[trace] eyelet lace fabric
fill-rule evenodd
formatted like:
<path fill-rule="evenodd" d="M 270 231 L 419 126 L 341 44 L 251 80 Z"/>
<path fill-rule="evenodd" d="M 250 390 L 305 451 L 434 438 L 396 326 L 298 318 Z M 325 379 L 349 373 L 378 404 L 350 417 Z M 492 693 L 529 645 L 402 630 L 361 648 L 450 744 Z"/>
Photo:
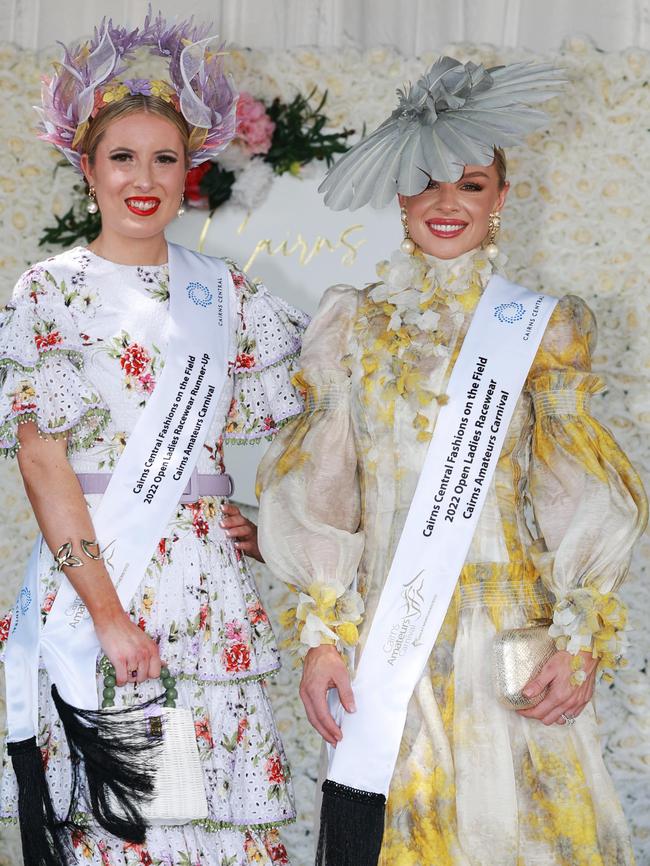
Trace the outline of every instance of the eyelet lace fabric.
<path fill-rule="evenodd" d="M 290 773 L 266 693 L 265 679 L 278 669 L 279 658 L 272 629 L 248 567 L 219 525 L 220 500 L 209 497 L 178 507 L 156 549 L 129 611 L 131 618 L 159 643 L 161 655 L 178 682 L 179 704 L 192 708 L 209 804 L 208 820 L 192 825 L 151 829 L 145 846 L 132 846 L 107 836 L 89 821 L 88 833 L 71 840 L 77 863 L 119 866 L 135 863 L 218 866 L 251 862 L 270 864 L 290 862 L 276 828 L 294 818 Z M 137 267 L 115 265 L 79 247 L 34 266 L 19 281 L 0 322 L 0 448 L 8 455 L 16 452 L 18 424 L 34 420 L 43 435 L 67 435 L 70 463 L 77 472 L 112 472 L 163 370 L 169 329 L 169 279 L 167 266 Z M 230 262 L 232 279 L 229 372 L 198 465 L 199 473 L 222 473 L 221 442 L 224 434 L 246 441 L 271 435 L 287 420 L 302 411 L 302 399 L 291 383 L 306 317 L 249 280 Z M 46 671 L 41 671 L 40 740 L 56 811 L 64 818 L 69 800 L 68 748 L 51 699 Z M 56 595 L 60 576 L 45 545 L 39 566 L 41 611 L 46 618 Z M 5 765 L 0 791 L 0 819 L 16 818 L 17 792 L 12 769 Z M 157 693 L 158 683 L 117 689 L 116 705 L 143 701 Z M 91 510 L 101 497 L 87 496 Z M 0 639 L 6 639 L 5 617 Z"/>

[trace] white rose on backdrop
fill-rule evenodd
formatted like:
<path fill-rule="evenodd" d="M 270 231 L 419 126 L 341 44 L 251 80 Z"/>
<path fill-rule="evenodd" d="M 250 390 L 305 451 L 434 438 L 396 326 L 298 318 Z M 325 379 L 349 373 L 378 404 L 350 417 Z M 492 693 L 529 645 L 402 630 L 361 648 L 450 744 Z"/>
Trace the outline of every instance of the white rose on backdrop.
<path fill-rule="evenodd" d="M 274 172 L 272 166 L 258 158 L 249 159 L 247 165 L 236 178 L 231 191 L 231 200 L 233 204 L 240 206 L 247 210 L 251 211 L 261 206 L 268 195 L 274 178 Z"/>

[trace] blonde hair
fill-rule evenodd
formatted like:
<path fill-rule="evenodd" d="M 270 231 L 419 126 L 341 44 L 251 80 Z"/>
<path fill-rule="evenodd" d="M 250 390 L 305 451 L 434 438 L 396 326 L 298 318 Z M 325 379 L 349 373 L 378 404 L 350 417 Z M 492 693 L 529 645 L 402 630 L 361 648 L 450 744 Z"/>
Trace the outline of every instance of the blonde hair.
<path fill-rule="evenodd" d="M 138 94 L 128 96 L 116 102 L 111 103 L 100 110 L 96 117 L 91 120 L 88 128 L 82 140 L 81 147 L 83 153 L 87 154 L 90 165 L 94 164 L 97 149 L 103 137 L 108 126 L 115 120 L 136 113 L 154 114 L 168 120 L 176 127 L 180 134 L 183 142 L 186 164 L 189 168 L 189 145 L 190 131 L 187 123 L 183 116 L 174 108 L 172 104 L 159 97 Z"/>
<path fill-rule="evenodd" d="M 503 189 L 506 183 L 507 177 L 507 164 L 505 152 L 502 148 L 496 147 L 494 149 L 494 163 L 498 176 L 499 188 Z"/>

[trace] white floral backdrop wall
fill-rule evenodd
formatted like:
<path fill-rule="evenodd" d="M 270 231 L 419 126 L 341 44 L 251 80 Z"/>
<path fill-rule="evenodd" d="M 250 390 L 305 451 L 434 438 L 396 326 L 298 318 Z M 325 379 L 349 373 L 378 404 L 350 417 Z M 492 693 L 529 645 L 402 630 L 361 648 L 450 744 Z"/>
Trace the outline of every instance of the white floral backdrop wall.
<path fill-rule="evenodd" d="M 637 49 L 607 54 L 576 38 L 550 59 L 564 64 L 570 81 L 564 96 L 552 102 L 549 129 L 531 137 L 528 150 L 518 149 L 510 155 L 511 190 L 500 244 L 510 257 L 510 276 L 532 288 L 542 286 L 551 293 L 579 293 L 593 307 L 601 327 L 595 367 L 608 381 L 610 390 L 595 409 L 621 442 L 647 480 L 650 461 L 648 442 L 650 357 L 650 206 L 650 53 Z M 37 246 L 42 227 L 68 208 L 73 172 L 54 170 L 58 157 L 34 138 L 32 106 L 38 101 L 38 72 L 46 69 L 52 51 L 38 55 L 9 45 L 0 46 L 0 127 L 6 140 L 0 151 L 0 299 L 6 300 L 20 271 L 47 252 Z M 333 127 L 374 127 L 393 107 L 395 87 L 417 75 L 439 52 L 416 58 L 404 58 L 388 48 L 371 51 L 305 49 L 284 53 L 234 52 L 229 59 L 241 87 L 266 100 L 328 88 L 328 113 Z M 630 664 L 609 688 L 601 686 L 598 695 L 605 752 L 632 828 L 639 865 L 650 864 L 650 701 L 647 624 L 650 613 L 650 593 L 647 586 L 650 541 L 646 535 L 637 549 L 631 577 L 622 591 L 631 608 Z M 288 658 L 283 673 L 271 684 L 271 692 L 293 766 L 300 813 L 299 822 L 284 834 L 295 866 L 312 863 L 312 800 L 314 796 L 318 743 L 307 725 L 297 695 L 297 674 Z M 10 606 L 35 528 L 14 464 L 0 465 L 3 519 L 0 528 L 0 610 Z M 496 64 L 534 57 L 524 51 L 463 44 L 438 47 L 457 57 Z M 285 601 L 286 591 L 261 567 L 257 574 L 269 611 L 275 620 Z M 1 828 L 0 866 L 20 864 L 16 828 Z"/>

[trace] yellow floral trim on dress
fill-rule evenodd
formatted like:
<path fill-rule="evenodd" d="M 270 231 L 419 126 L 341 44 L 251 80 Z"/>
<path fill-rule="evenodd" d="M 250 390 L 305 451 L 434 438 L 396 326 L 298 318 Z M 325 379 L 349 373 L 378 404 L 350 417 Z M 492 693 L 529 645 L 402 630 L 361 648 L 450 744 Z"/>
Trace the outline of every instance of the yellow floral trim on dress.
<path fill-rule="evenodd" d="M 410 256 L 396 251 L 390 261 L 382 261 L 377 266 L 377 274 L 381 281 L 368 287 L 365 303 L 360 306 L 355 331 L 360 334 L 372 327 L 372 336 L 359 340 L 364 349 L 361 357 L 363 401 L 377 411 L 382 423 L 390 427 L 394 423 L 396 401 L 406 400 L 414 410 L 414 425 L 418 441 L 428 442 L 432 432 L 431 421 L 424 410 L 434 401 L 443 406 L 448 400 L 447 395 L 433 393 L 428 387 L 431 367 L 438 357 L 446 357 L 446 328 L 450 325 L 441 320 L 441 310 L 449 310 L 452 322 L 462 322 L 467 311 L 474 308 L 497 263 L 490 262 L 482 251 L 474 251 L 448 266 L 439 260 L 430 260 L 420 252 Z M 377 328 L 377 317 L 386 325 Z"/>
<path fill-rule="evenodd" d="M 364 609 L 364 603 L 359 593 L 353 590 L 347 590 L 339 580 L 330 583 L 314 582 L 308 587 L 307 592 L 299 592 L 297 605 L 284 612 L 280 618 L 283 627 L 293 632 L 295 637 L 285 642 L 285 646 L 290 646 L 298 655 L 304 655 L 308 649 L 324 644 L 336 646 L 339 651 L 354 647 L 359 641 L 358 626 L 361 622 Z"/>
<path fill-rule="evenodd" d="M 591 587 L 582 587 L 572 591 L 555 606 L 552 625 L 549 629 L 549 635 L 554 638 L 558 649 L 572 653 L 576 658 L 572 666 L 574 671 L 570 682 L 578 686 L 587 678 L 582 666 L 581 651 L 591 652 L 593 657 L 599 659 L 598 671 L 606 681 L 612 681 L 614 671 L 628 664 L 623 654 L 627 643 L 624 632 L 627 621 L 627 607 L 615 593 L 601 593 Z"/>

